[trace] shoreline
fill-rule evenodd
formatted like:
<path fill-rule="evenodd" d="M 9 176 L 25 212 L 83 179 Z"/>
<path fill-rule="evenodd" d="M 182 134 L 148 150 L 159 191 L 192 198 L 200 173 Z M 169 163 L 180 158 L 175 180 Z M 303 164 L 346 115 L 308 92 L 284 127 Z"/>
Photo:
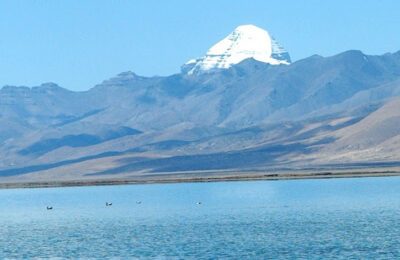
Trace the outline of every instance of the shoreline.
<path fill-rule="evenodd" d="M 145 177 L 133 179 L 95 180 L 60 181 L 26 182 L 16 182 L 0 183 L 0 189 L 34 188 L 74 187 L 93 186 L 129 185 L 138 184 L 158 184 L 181 183 L 208 182 L 246 181 L 266 181 L 291 180 L 314 179 L 352 178 L 381 177 L 391 177 L 400 176 L 400 170 L 384 170 L 380 171 L 328 171 L 308 173 L 296 173 L 295 171 L 287 173 L 264 174 L 241 174 L 206 176 L 167 176 L 164 178 Z"/>

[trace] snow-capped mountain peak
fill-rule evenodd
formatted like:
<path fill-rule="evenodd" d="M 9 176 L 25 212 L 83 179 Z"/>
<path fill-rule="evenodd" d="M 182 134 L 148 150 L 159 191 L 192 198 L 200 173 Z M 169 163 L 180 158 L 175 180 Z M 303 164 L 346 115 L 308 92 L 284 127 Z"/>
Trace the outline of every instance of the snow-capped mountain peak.
<path fill-rule="evenodd" d="M 268 32 L 254 25 L 240 25 L 233 32 L 213 46 L 207 51 L 206 56 L 197 59 L 193 59 L 189 61 L 182 66 L 182 70 L 184 73 L 191 74 L 202 73 L 212 71 L 216 69 L 225 69 L 246 59 L 250 58 L 273 65 L 288 64 L 291 62 L 289 54 Z"/>

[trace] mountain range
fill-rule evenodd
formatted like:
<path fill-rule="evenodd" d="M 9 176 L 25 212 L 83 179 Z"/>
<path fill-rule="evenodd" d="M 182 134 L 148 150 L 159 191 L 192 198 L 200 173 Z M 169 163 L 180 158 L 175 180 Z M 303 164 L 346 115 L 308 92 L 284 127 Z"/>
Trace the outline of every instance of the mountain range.
<path fill-rule="evenodd" d="M 51 181 L 161 176 L 172 174 L 211 174 L 222 171 L 227 172 L 273 171 L 277 170 L 384 166 L 397 165 L 400 160 L 400 52 L 369 56 L 355 49 L 329 57 L 315 55 L 292 63 L 289 53 L 266 31 L 250 24 L 237 28 L 229 35 L 210 49 L 204 57 L 191 60 L 182 66 L 182 72 L 166 77 L 143 77 L 131 72 L 124 72 L 99 84 L 87 91 L 76 92 L 65 89 L 51 82 L 35 87 L 4 86 L 0 91 L 0 182 L 15 181 Z"/>

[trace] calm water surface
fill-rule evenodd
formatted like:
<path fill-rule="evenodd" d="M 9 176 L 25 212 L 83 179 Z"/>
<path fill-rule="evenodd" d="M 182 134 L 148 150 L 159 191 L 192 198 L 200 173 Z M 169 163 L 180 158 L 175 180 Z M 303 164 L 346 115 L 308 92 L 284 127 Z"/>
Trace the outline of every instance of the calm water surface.
<path fill-rule="evenodd" d="M 400 259 L 400 178 L 396 177 L 378 178 L 307 180 L 164 184 L 88 187 L 0 190 L 0 258 L 72 258 L 163 259 Z M 105 206 L 106 201 L 114 203 L 110 208 Z M 46 210 L 47 205 L 53 206 L 53 210 Z M 141 201 L 141 205 L 134 202 Z"/>

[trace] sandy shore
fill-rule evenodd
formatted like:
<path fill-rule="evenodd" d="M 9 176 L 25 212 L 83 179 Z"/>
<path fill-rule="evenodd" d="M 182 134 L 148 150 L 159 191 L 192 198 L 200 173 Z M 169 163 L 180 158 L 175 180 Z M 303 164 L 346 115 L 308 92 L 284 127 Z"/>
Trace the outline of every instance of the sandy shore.
<path fill-rule="evenodd" d="M 306 179 L 339 178 L 379 177 L 400 176 L 400 168 L 395 169 L 383 169 L 367 170 L 363 169 L 359 170 L 339 170 L 315 172 L 297 171 L 290 171 L 281 173 L 247 173 L 204 175 L 206 176 L 199 175 L 195 176 L 192 174 L 185 176 L 185 174 L 173 175 L 162 175 L 142 176 L 135 178 L 95 180 L 72 180 L 50 181 L 22 182 L 12 182 L 2 183 L 0 178 L 0 189 L 13 188 L 33 188 L 56 187 L 90 186 L 111 185 L 145 184 L 164 183 L 204 182 L 238 181 L 276 180 L 289 180 Z"/>

